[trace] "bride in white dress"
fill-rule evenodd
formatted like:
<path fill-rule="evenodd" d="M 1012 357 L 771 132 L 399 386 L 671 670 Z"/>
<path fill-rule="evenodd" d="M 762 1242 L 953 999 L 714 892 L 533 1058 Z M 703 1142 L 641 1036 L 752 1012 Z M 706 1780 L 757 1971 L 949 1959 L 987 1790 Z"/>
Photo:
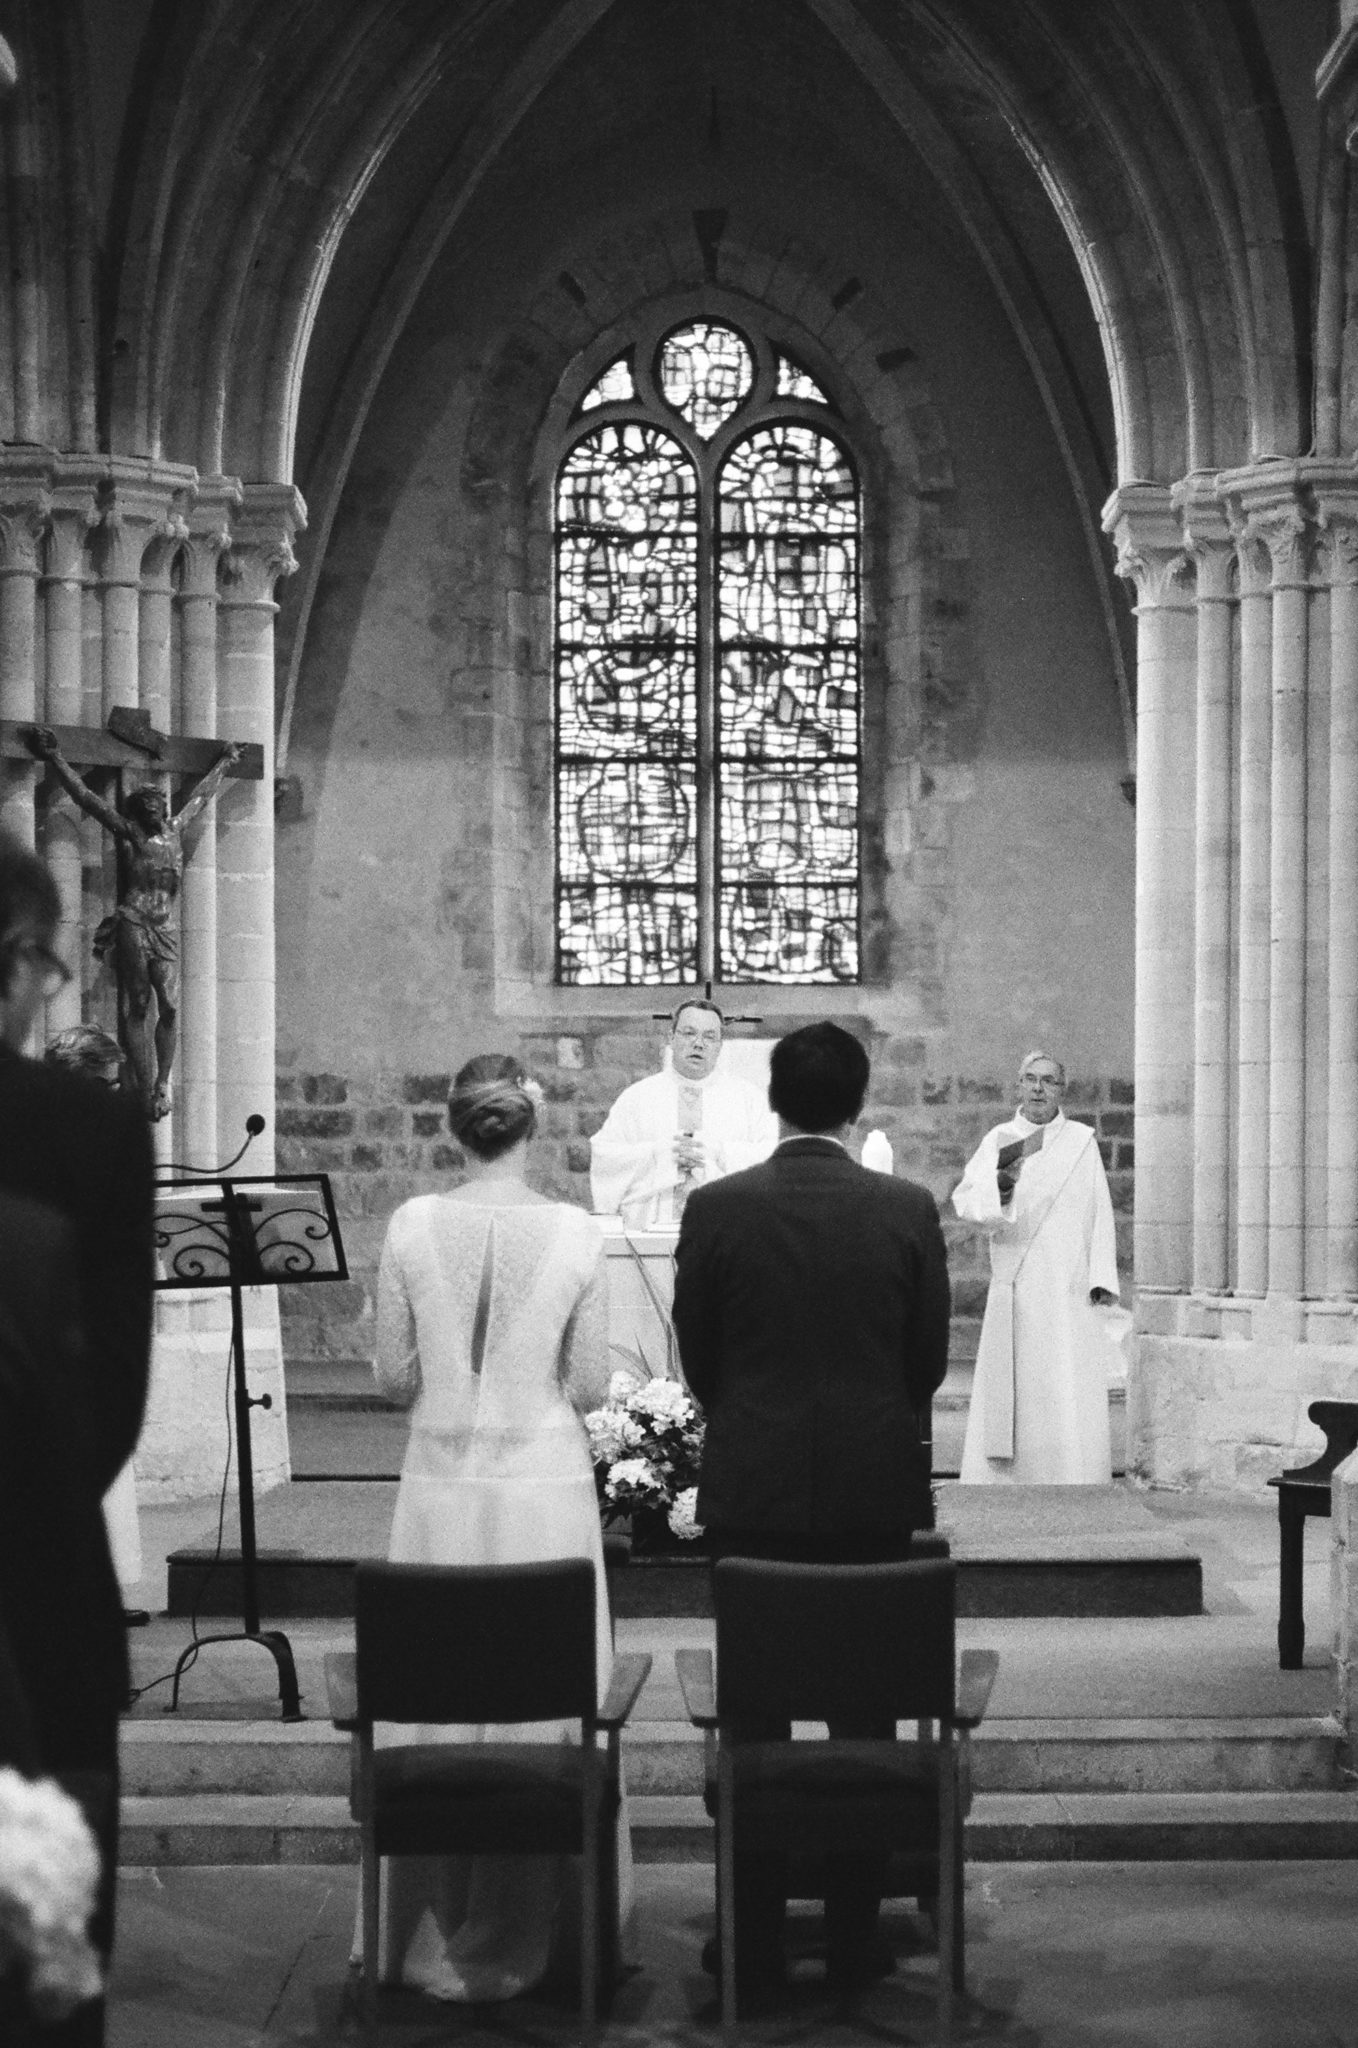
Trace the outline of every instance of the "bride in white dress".
<path fill-rule="evenodd" d="M 392 1561 L 446 1564 L 529 1562 L 583 1556 L 595 1565 L 597 1659 L 601 1699 L 611 1670 L 611 1635 L 599 1518 L 589 1450 L 580 1415 L 604 1400 L 609 1377 L 607 1303 L 602 1235 L 588 1213 L 532 1192 L 523 1177 L 538 1092 L 509 1056 L 484 1055 L 460 1070 L 448 1105 L 451 1126 L 467 1157 L 467 1182 L 450 1192 L 416 1197 L 395 1212 L 385 1240 L 378 1280 L 376 1377 L 383 1394 L 412 1410 L 409 1442 L 396 1503 L 389 1554 Z M 475 2002 L 512 1998 L 543 1977 L 552 1951 L 554 1924 L 569 1866 L 566 1859 L 481 1856 L 473 1858 L 387 1858 L 382 1877 L 382 1976 L 444 1999 Z M 550 1739 L 550 1729 L 535 1724 L 520 1729 L 402 1729 L 392 1740 Z M 630 1895 L 630 1866 L 619 1871 L 624 1906 Z M 619 1828 L 620 1855 L 628 1850 L 625 1807 Z"/>

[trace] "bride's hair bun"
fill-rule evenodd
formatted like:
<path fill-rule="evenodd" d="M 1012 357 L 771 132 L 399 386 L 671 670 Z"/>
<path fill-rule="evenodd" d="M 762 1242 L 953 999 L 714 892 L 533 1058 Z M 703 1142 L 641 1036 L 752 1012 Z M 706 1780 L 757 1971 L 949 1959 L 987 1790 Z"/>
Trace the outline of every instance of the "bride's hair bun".
<path fill-rule="evenodd" d="M 513 1056 L 488 1054 L 471 1059 L 457 1074 L 447 1107 L 451 1132 L 465 1148 L 480 1159 L 492 1160 L 535 1131 L 536 1119 L 535 1101 L 525 1088 L 523 1070 Z"/>

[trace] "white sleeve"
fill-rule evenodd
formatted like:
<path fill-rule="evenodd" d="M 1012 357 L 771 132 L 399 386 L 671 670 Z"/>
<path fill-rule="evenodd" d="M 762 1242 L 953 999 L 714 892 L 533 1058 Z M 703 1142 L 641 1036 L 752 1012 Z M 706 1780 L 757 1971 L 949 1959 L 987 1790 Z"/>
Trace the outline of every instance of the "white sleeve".
<path fill-rule="evenodd" d="M 1110 1193 L 1102 1160 L 1095 1140 L 1088 1148 L 1091 1156 L 1090 1175 L 1091 1224 L 1088 1286 L 1090 1290 L 1103 1287 L 1115 1296 L 1120 1296 L 1116 1251 L 1116 1233 Z"/>
<path fill-rule="evenodd" d="M 637 1083 L 619 1095 L 600 1131 L 591 1140 L 591 1189 L 594 1211 L 599 1214 L 620 1214 L 624 1208 L 650 1200 L 678 1186 L 679 1178 L 673 1155 L 672 1132 L 656 1133 L 654 1109 L 661 1107 L 663 1097 L 652 1104 L 649 1090 L 637 1091 Z"/>
<path fill-rule="evenodd" d="M 397 1245 L 401 1215 L 399 1210 L 388 1228 L 381 1255 L 377 1282 L 375 1375 L 380 1392 L 401 1407 L 410 1407 L 420 1391 L 420 1370 L 415 1321 Z"/>
<path fill-rule="evenodd" d="M 728 1174 L 762 1162 L 770 1156 L 778 1140 L 777 1119 L 754 1087 L 745 1087 L 724 1133 L 712 1146 L 713 1162 L 721 1174 Z"/>
<path fill-rule="evenodd" d="M 1010 1220 L 1003 1210 L 996 1177 L 999 1146 L 999 1132 L 1004 1126 L 998 1126 L 985 1136 L 965 1168 L 963 1177 L 951 1197 L 955 1212 L 962 1219 L 991 1230 Z"/>
<path fill-rule="evenodd" d="M 607 1259 L 597 1227 L 590 1223 L 595 1242 L 595 1261 L 565 1329 L 559 1370 L 562 1383 L 576 1411 L 584 1415 L 607 1399 L 611 1369 Z"/>

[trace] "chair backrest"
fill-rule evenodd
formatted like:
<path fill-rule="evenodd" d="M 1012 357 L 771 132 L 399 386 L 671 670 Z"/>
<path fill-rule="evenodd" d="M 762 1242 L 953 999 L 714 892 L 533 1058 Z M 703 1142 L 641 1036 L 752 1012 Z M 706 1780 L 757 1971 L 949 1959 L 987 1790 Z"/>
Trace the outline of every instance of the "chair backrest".
<path fill-rule="evenodd" d="M 478 1567 L 362 1563 L 356 1570 L 356 1675 L 360 1721 L 471 1723 L 577 1719 L 593 1724 L 597 1703 L 594 1569 L 587 1558 L 532 1564 Z"/>
<path fill-rule="evenodd" d="M 718 1561 L 714 1573 L 717 1709 L 720 1720 L 757 1715 L 814 1721 L 870 1716 L 876 1719 L 945 1719 L 953 1713 L 955 1686 L 955 1565 L 948 1560 L 862 1565 L 793 1564 L 731 1557 Z"/>

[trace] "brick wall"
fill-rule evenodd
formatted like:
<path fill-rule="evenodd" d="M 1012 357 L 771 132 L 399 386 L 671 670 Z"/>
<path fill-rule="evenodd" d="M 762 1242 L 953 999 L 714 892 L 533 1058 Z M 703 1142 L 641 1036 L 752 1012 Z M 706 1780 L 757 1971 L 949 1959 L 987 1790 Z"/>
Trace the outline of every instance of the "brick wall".
<path fill-rule="evenodd" d="M 386 1224 L 395 1207 L 413 1195 L 458 1184 L 463 1156 L 446 1123 L 449 1071 L 406 1073 L 378 1071 L 355 1076 L 289 1071 L 278 1076 L 278 1170 L 327 1172 L 332 1178 L 351 1276 L 347 1284 L 281 1290 L 284 1350 L 288 1362 L 372 1360 L 374 1277 Z M 1006 1116 L 1014 1098 L 1011 1081 L 945 1073 L 932 1066 L 926 1039 L 869 1034 L 874 1076 L 862 1128 L 881 1127 L 893 1145 L 897 1172 L 928 1184 L 944 1209 L 957 1314 L 979 1315 L 984 1303 L 987 1269 L 984 1241 L 951 1219 L 945 1201 L 984 1130 Z M 614 1018 L 593 1030 L 501 1036 L 494 1049 L 515 1050 L 545 1089 L 530 1177 L 541 1191 L 589 1208 L 589 1141 L 622 1088 L 656 1067 L 655 1027 L 622 1030 Z M 1073 1077 L 1067 1092 L 1067 1113 L 1095 1127 L 1109 1176 L 1117 1222 L 1120 1266 L 1129 1274 L 1134 1155 L 1132 1087 L 1125 1079 Z"/>

